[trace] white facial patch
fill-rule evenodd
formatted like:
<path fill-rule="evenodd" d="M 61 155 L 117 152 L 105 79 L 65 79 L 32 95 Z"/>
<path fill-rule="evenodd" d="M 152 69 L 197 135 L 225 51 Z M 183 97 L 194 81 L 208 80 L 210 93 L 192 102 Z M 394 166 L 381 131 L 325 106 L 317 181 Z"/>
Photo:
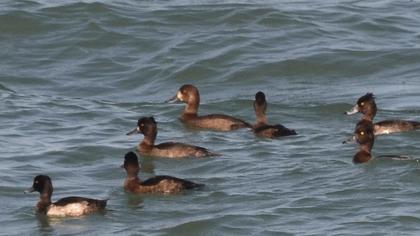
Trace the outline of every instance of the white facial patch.
<path fill-rule="evenodd" d="M 183 101 L 182 96 L 182 94 L 179 90 L 177 93 L 177 96 L 176 96 L 178 100 Z"/>
<path fill-rule="evenodd" d="M 351 110 L 346 112 L 347 115 L 352 115 L 357 113 L 358 111 L 359 113 L 359 108 L 357 104 L 351 109 Z"/>

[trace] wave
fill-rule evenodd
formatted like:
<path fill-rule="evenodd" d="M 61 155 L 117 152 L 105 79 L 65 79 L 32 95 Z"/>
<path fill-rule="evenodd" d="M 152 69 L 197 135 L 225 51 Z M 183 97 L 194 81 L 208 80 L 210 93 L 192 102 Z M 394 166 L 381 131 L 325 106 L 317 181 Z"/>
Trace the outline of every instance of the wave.
<path fill-rule="evenodd" d="M 0 83 L 0 90 L 9 92 L 16 93 L 15 91 L 7 87 Z"/>

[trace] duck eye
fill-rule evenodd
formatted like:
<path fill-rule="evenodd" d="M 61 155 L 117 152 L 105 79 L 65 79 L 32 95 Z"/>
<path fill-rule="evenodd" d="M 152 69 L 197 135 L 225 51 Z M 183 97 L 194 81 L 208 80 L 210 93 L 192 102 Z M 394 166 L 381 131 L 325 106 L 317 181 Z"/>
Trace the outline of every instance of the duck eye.
<path fill-rule="evenodd" d="M 362 131 L 361 130 L 360 135 L 364 135 L 366 133 Z"/>
<path fill-rule="evenodd" d="M 360 102 L 362 103 L 359 105 L 364 106 L 364 102 Z"/>
<path fill-rule="evenodd" d="M 139 125 L 142 127 L 144 127 L 144 124 Z"/>

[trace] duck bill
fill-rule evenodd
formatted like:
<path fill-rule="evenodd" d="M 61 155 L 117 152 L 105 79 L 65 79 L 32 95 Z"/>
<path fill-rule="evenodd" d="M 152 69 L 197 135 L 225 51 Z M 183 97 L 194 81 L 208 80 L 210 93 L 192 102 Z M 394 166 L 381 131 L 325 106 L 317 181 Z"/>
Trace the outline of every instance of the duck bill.
<path fill-rule="evenodd" d="M 359 108 L 357 104 L 349 111 L 346 111 L 345 114 L 347 115 L 351 115 L 355 114 L 359 112 Z"/>
<path fill-rule="evenodd" d="M 25 194 L 31 193 L 35 191 L 33 187 L 30 188 L 24 191 Z"/>
<path fill-rule="evenodd" d="M 356 137 L 353 135 L 352 137 L 342 142 L 342 144 L 352 144 L 356 143 Z"/>
<path fill-rule="evenodd" d="M 165 103 L 175 103 L 179 101 L 178 97 L 177 96 L 176 94 L 175 96 L 165 101 Z"/>
<path fill-rule="evenodd" d="M 131 135 L 139 132 L 139 127 L 136 127 L 135 129 L 125 134 L 127 135 Z"/>

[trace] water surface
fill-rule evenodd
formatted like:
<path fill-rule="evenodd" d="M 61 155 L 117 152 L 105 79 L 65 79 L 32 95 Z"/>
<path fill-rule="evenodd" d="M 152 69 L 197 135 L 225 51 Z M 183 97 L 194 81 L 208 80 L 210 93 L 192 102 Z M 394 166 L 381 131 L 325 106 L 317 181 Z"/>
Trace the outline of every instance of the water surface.
<path fill-rule="evenodd" d="M 377 120 L 396 118 L 420 120 L 420 65 L 420 6 L 418 1 L 325 1 L 321 3 L 309 1 L 200 1 L 186 0 L 164 1 L 55 1 L 47 0 L 23 1 L 5 0 L 0 3 L 0 189 L 1 235 L 115 234 L 125 235 L 417 235 L 420 229 L 419 187 L 420 169 L 417 161 L 374 160 L 364 165 L 352 165 L 352 159 L 357 147 L 340 143 L 350 135 L 360 116 L 348 117 L 343 115 L 365 92 L 374 92 L 379 109 Z M 134 196 L 123 191 L 124 172 L 120 167 L 125 153 L 134 150 L 141 136 L 124 136 L 134 127 L 139 116 L 152 116 L 158 121 L 159 132 L 157 142 L 180 141 L 206 147 L 224 155 L 218 158 L 174 160 L 145 157 L 139 158 L 143 166 L 142 179 L 157 174 L 171 175 L 207 184 L 205 189 L 172 196 Z M 247 130 L 227 133 L 191 130 L 183 126 L 178 119 L 184 105 L 163 103 L 184 83 L 193 83 L 200 89 L 201 99 L 200 113 L 228 113 L 253 123 L 255 119 L 252 106 L 254 94 L 260 90 L 265 92 L 269 103 L 268 112 L 269 121 L 296 129 L 298 136 L 272 140 L 257 138 Z M 23 195 L 37 174 L 46 174 L 52 177 L 55 190 L 53 199 L 73 195 L 110 199 L 107 213 L 80 218 L 50 219 L 35 215 L 36 194 Z M 406 155 L 420 160 L 419 132 L 411 132 L 377 138 L 373 155 Z"/>

